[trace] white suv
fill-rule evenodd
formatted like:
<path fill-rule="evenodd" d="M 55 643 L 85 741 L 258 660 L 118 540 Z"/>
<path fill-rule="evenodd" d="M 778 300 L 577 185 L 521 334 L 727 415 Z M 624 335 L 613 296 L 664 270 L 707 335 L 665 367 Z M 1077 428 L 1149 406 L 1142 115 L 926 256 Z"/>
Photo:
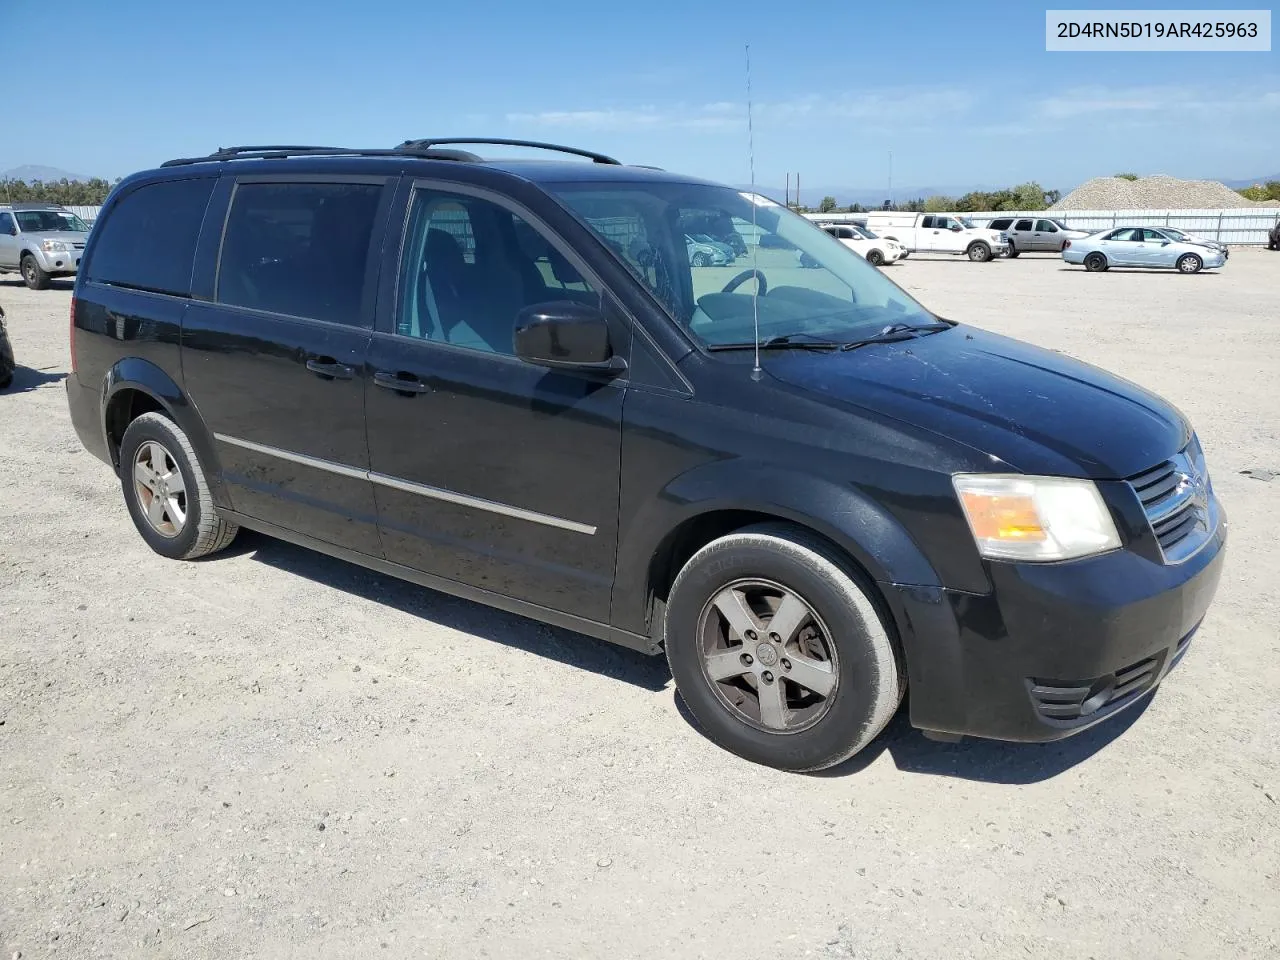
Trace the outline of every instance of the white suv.
<path fill-rule="evenodd" d="M 855 223 L 830 224 L 819 224 L 823 230 L 840 241 L 845 246 L 862 256 L 870 263 L 877 267 L 897 261 L 905 256 L 906 250 L 896 241 L 880 237 Z"/>

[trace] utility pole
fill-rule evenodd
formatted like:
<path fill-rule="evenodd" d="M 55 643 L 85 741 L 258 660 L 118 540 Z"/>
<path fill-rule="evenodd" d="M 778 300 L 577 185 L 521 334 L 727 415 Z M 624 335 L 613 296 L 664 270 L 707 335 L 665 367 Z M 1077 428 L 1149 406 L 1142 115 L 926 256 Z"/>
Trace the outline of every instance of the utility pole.
<path fill-rule="evenodd" d="M 891 204 L 893 200 L 892 181 L 892 171 L 893 155 L 892 151 L 889 151 L 888 158 L 888 187 L 889 197 Z"/>
<path fill-rule="evenodd" d="M 784 202 L 784 206 L 790 207 L 790 173 L 786 172 L 786 184 Z"/>
<path fill-rule="evenodd" d="M 797 209 L 801 206 L 800 191 L 800 174 L 797 170 L 796 177 L 796 193 L 795 200 Z"/>

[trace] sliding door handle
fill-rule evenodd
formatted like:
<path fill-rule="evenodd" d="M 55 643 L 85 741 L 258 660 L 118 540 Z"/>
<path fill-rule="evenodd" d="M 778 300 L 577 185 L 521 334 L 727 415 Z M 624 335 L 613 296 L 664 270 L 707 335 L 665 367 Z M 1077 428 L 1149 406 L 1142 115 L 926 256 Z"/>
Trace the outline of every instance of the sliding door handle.
<path fill-rule="evenodd" d="M 347 380 L 352 378 L 355 370 L 351 366 L 337 362 L 329 357 L 307 359 L 305 366 L 309 371 L 325 379 L 340 379 Z"/>

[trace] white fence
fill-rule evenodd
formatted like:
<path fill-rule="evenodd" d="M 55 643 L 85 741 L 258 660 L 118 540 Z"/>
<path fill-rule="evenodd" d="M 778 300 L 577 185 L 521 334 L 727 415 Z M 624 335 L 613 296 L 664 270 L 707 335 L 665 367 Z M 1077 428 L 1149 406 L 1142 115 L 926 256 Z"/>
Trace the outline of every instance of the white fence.
<path fill-rule="evenodd" d="M 91 223 L 96 219 L 101 208 L 100 206 L 87 206 L 69 205 L 65 207 L 86 222 Z"/>
<path fill-rule="evenodd" d="M 1069 227 L 1094 232 L 1126 225 L 1175 227 L 1192 234 L 1234 245 L 1266 245 L 1268 232 L 1280 219 L 1280 207 L 1267 207 L 1187 210 L 1167 210 L 1155 209 L 1108 211 L 991 211 L 959 214 L 981 227 L 997 217 L 1030 218 L 1049 216 L 1064 221 Z M 812 219 L 849 222 L 865 221 L 865 214 L 807 214 Z"/>

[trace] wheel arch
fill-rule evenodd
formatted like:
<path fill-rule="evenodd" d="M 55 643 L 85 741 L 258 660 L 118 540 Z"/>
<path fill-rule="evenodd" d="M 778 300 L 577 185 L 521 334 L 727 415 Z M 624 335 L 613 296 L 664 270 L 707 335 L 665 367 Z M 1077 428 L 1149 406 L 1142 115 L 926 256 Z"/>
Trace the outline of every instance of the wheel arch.
<path fill-rule="evenodd" d="M 792 524 L 822 539 L 878 592 L 881 582 L 940 586 L 938 574 L 901 524 L 880 506 L 852 486 L 780 468 L 763 467 L 744 469 L 740 461 L 719 461 L 677 479 L 636 514 L 620 537 L 613 601 L 613 625 L 648 634 L 657 642 L 661 637 L 666 598 L 674 579 L 689 557 L 711 541 L 739 529 L 766 521 Z"/>
<path fill-rule="evenodd" d="M 212 497 L 217 506 L 231 506 L 226 497 L 212 437 L 195 407 L 174 379 L 159 366 L 143 358 L 129 357 L 120 360 L 108 370 L 103 383 L 101 421 L 103 433 L 112 465 L 118 470 L 120 466 L 120 447 L 125 431 L 133 420 L 145 412 L 159 412 L 174 421 L 188 437 L 203 466 Z"/>

